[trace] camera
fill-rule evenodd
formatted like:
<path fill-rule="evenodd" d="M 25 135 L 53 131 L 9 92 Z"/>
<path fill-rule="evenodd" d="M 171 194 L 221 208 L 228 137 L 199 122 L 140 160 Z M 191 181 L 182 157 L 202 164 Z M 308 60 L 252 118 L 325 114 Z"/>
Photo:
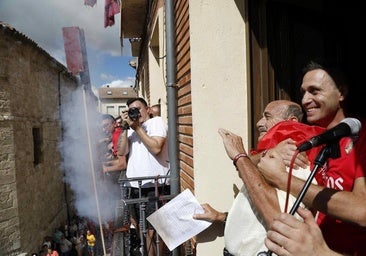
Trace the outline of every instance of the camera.
<path fill-rule="evenodd" d="M 130 108 L 128 111 L 128 115 L 130 119 L 134 121 L 138 119 L 140 116 L 140 112 L 138 108 L 132 107 L 134 108 Z"/>

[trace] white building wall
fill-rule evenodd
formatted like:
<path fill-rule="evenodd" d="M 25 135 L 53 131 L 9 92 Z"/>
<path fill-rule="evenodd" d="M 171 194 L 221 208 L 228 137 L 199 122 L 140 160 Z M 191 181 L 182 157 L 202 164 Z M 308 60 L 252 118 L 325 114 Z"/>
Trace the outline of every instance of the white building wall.
<path fill-rule="evenodd" d="M 248 139 L 249 115 L 250 111 L 248 102 L 249 96 L 247 91 L 249 80 L 247 71 L 246 30 L 244 20 L 238 8 L 244 8 L 238 5 L 239 1 L 195 0 L 189 2 L 190 30 L 191 64 L 192 107 L 193 117 L 195 194 L 200 203 L 207 202 L 220 211 L 228 211 L 233 201 L 236 188 L 240 188 L 242 184 L 231 161 L 227 156 L 218 129 L 221 127 L 243 136 L 243 140 L 247 149 Z M 212 236 L 215 230 L 209 230 L 198 237 L 197 256 L 221 255 L 224 244 L 223 236 L 219 237 Z"/>

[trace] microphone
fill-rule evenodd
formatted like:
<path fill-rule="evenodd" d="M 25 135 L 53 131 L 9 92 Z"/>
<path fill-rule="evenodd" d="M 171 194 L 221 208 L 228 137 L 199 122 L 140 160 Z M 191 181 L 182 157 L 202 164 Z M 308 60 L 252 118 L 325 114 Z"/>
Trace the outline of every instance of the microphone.
<path fill-rule="evenodd" d="M 361 123 L 358 119 L 352 118 L 344 118 L 339 124 L 332 128 L 326 131 L 319 135 L 315 136 L 314 137 L 298 146 L 297 151 L 302 152 L 325 143 L 331 142 L 341 139 L 339 138 L 350 136 L 357 135 L 359 131 L 361 128 Z"/>

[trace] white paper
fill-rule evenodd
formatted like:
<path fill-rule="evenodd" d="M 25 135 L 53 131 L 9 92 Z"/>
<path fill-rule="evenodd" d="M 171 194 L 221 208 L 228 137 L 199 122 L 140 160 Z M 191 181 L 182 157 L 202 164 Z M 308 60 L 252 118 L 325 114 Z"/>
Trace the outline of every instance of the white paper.
<path fill-rule="evenodd" d="M 204 210 L 189 189 L 186 189 L 163 206 L 149 216 L 147 218 L 169 249 L 171 251 L 183 243 L 204 230 L 209 227 L 212 223 L 207 221 L 193 219 L 193 214 L 198 213 L 203 213 Z"/>

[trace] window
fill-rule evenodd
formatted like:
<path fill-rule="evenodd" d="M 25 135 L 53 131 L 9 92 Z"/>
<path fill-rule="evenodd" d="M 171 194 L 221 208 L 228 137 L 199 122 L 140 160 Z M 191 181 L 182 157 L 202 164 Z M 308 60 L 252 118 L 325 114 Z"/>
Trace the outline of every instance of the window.
<path fill-rule="evenodd" d="M 126 105 L 120 105 L 122 106 L 118 106 L 118 115 L 120 115 L 125 111 L 128 109 Z"/>
<path fill-rule="evenodd" d="M 106 112 L 107 114 L 111 114 L 113 117 L 115 113 L 115 108 L 112 104 L 111 106 L 107 106 L 106 108 Z"/>
<path fill-rule="evenodd" d="M 152 36 L 150 43 L 150 48 L 152 53 L 156 60 L 159 66 L 159 60 L 160 58 L 159 53 L 160 55 L 159 38 L 159 19 L 157 19 Z"/>
<path fill-rule="evenodd" d="M 42 139 L 41 132 L 40 128 L 33 128 L 32 131 L 33 139 L 33 143 L 34 159 L 33 161 L 34 167 L 42 162 L 43 153 L 42 155 Z"/>

